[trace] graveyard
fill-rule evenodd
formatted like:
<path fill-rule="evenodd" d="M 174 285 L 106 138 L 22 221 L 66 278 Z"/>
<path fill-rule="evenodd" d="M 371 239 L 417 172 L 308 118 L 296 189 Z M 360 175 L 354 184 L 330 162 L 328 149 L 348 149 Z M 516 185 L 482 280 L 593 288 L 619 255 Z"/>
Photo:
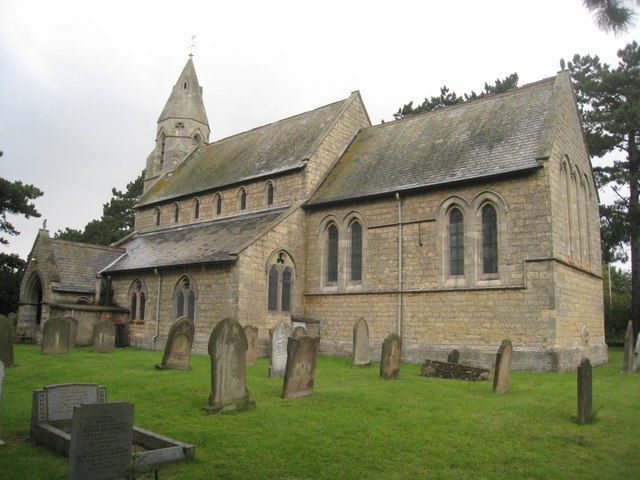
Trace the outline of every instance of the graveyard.
<path fill-rule="evenodd" d="M 211 357 L 191 354 L 190 369 L 157 369 L 164 352 L 121 348 L 109 353 L 96 353 L 90 348 L 72 348 L 67 355 L 42 355 L 40 346 L 14 345 L 15 367 L 7 368 L 3 390 L 0 471 L 1 479 L 67 479 L 67 457 L 29 440 L 33 391 L 54 384 L 84 382 L 106 386 L 110 402 L 128 402 L 135 405 L 134 425 L 195 446 L 195 457 L 179 463 L 159 465 L 158 478 L 165 480 L 220 479 L 432 479 L 447 478 L 476 479 L 550 478 L 615 479 L 637 478 L 640 471 L 640 436 L 640 376 L 623 372 L 623 349 L 610 348 L 610 363 L 592 369 L 594 419 L 579 426 L 576 372 L 558 373 L 510 372 L 508 391 L 494 394 L 493 381 L 467 381 L 419 376 L 421 364 L 400 364 L 397 378 L 383 379 L 378 361 L 369 367 L 353 366 L 350 358 L 318 357 L 312 393 L 298 398 L 283 398 L 283 377 L 270 378 L 269 359 L 259 358 L 246 366 L 246 387 L 256 408 L 225 414 L 208 415 L 203 409 L 211 393 Z M 138 478 L 154 478 L 151 471 Z"/>

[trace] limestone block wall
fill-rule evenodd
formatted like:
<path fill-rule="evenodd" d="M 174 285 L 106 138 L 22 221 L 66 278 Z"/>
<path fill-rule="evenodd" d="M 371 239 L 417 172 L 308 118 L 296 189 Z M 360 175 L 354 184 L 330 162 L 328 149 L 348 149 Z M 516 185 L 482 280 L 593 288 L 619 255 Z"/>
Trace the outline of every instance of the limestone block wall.
<path fill-rule="evenodd" d="M 247 182 L 241 185 L 230 186 L 188 197 L 170 201 L 161 204 L 139 208 L 136 212 L 135 230 L 141 232 L 208 221 L 226 217 L 288 206 L 301 199 L 302 191 L 302 177 L 300 171 L 296 171 L 281 175 Z M 241 188 L 245 189 L 247 196 L 247 205 L 244 211 L 240 210 L 239 193 Z M 267 196 L 266 191 L 268 183 L 274 186 L 274 202 L 270 207 L 267 203 Z M 222 196 L 222 212 L 219 216 L 216 212 L 217 200 L 217 195 Z M 199 217 L 195 218 L 194 202 L 197 198 L 199 202 Z M 157 206 L 160 210 L 160 225 L 156 226 L 155 210 Z M 179 220 L 175 223 L 174 207 L 176 203 L 179 207 Z"/>

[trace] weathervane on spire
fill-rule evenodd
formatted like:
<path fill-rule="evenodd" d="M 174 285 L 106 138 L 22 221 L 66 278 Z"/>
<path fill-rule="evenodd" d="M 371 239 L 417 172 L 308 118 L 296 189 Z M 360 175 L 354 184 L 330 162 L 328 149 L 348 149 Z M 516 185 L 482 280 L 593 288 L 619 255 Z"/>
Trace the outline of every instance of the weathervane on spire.
<path fill-rule="evenodd" d="M 190 50 L 189 57 L 193 57 L 193 49 L 196 48 L 195 42 L 194 41 L 196 37 L 196 35 L 192 35 L 191 37 L 191 41 L 189 47 L 189 52 Z"/>

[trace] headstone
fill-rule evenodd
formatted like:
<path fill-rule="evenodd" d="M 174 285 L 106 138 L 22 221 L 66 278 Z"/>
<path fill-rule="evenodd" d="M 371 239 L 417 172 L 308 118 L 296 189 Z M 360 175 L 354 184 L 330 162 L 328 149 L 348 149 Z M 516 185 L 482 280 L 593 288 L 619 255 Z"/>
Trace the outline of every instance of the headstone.
<path fill-rule="evenodd" d="M 447 360 L 448 363 L 457 364 L 459 363 L 460 359 L 460 353 L 456 348 L 449 353 Z"/>
<path fill-rule="evenodd" d="M 387 379 L 397 379 L 399 375 L 402 346 L 402 339 L 395 333 L 390 333 L 383 342 L 380 367 L 380 377 Z"/>
<path fill-rule="evenodd" d="M 300 338 L 306 335 L 307 334 L 306 329 L 302 326 L 298 326 L 294 328 L 291 336 L 294 338 Z"/>
<path fill-rule="evenodd" d="M 636 343 L 634 351 L 635 356 L 634 357 L 634 371 L 637 371 L 640 367 L 640 336 L 639 334 L 636 340 Z"/>
<path fill-rule="evenodd" d="M 71 440 L 68 463 L 69 467 L 68 480 L 103 480 L 120 479 L 130 465 L 132 456 L 133 432 L 134 404 L 127 402 L 107 402 L 81 405 L 73 407 L 73 413 L 71 431 Z"/>
<path fill-rule="evenodd" d="M 589 423 L 592 419 L 592 367 L 588 358 L 584 357 L 581 361 L 577 371 L 577 378 L 578 412 L 577 423 L 582 424 Z"/>
<path fill-rule="evenodd" d="M 70 337 L 69 348 L 74 348 L 76 347 L 76 343 L 77 335 L 79 324 L 78 320 L 73 317 L 68 316 L 63 318 L 68 321 L 70 324 Z"/>
<path fill-rule="evenodd" d="M 369 330 L 367 322 L 364 318 L 359 318 L 353 328 L 353 358 L 352 365 L 361 367 L 370 366 L 369 351 Z"/>
<path fill-rule="evenodd" d="M 13 338 L 13 327 L 10 319 L 0 314 L 0 359 L 4 364 L 7 367 L 14 365 Z"/>
<path fill-rule="evenodd" d="M 269 330 L 271 347 L 269 374 L 269 378 L 278 378 L 283 377 L 285 372 L 287 359 L 287 345 L 288 339 L 292 332 L 291 324 L 280 321 L 275 327 Z"/>
<path fill-rule="evenodd" d="M 2 360 L 1 358 L 0 361 L 0 419 L 2 418 L 3 406 L 3 382 L 5 374 L 5 365 Z M 0 445 L 1 447 L 4 443 L 2 439 L 2 423 L 0 420 Z"/>
<path fill-rule="evenodd" d="M 256 356 L 258 333 L 258 328 L 254 326 L 250 325 L 245 325 L 244 330 L 247 340 L 247 344 L 246 365 L 255 365 Z"/>
<path fill-rule="evenodd" d="M 212 389 L 207 406 L 203 407 L 208 414 L 255 408 L 255 401 L 249 400 L 249 392 L 246 387 L 246 362 L 247 340 L 242 326 L 233 318 L 226 318 L 218 323 L 213 330 L 209 341 L 208 350 L 211 357 L 211 373 Z"/>
<path fill-rule="evenodd" d="M 61 318 L 54 318 L 46 322 L 43 327 L 42 342 L 42 354 L 48 355 L 63 354 L 68 354 L 70 337 L 71 326 L 69 322 Z"/>
<path fill-rule="evenodd" d="M 58 384 L 46 386 L 42 389 L 33 390 L 32 415 L 31 421 L 32 425 L 40 423 L 68 420 L 72 418 L 73 407 L 85 403 L 106 402 L 107 398 L 106 387 L 91 383 L 69 383 L 65 384 Z"/>
<path fill-rule="evenodd" d="M 97 353 L 109 353 L 115 351 L 116 337 L 116 325 L 108 320 L 98 321 L 94 326 L 93 337 L 93 345 L 92 350 Z"/>
<path fill-rule="evenodd" d="M 506 339 L 502 341 L 496 356 L 495 370 L 493 384 L 493 393 L 505 393 L 509 390 L 510 376 L 510 369 L 513 349 L 511 341 Z"/>
<path fill-rule="evenodd" d="M 190 353 L 192 346 L 195 330 L 194 324 L 189 317 L 183 316 L 176 320 L 171 327 L 168 336 L 161 364 L 156 365 L 156 368 L 161 369 L 190 370 Z"/>
<path fill-rule="evenodd" d="M 629 320 L 627 327 L 625 335 L 624 349 L 623 372 L 628 373 L 633 372 L 633 365 L 634 361 L 633 354 L 634 342 L 634 338 L 632 322 Z"/>
<path fill-rule="evenodd" d="M 288 340 L 287 349 L 288 354 L 283 387 L 282 398 L 296 398 L 311 395 L 313 391 L 320 338 L 308 336 L 296 337 L 291 336 Z"/>

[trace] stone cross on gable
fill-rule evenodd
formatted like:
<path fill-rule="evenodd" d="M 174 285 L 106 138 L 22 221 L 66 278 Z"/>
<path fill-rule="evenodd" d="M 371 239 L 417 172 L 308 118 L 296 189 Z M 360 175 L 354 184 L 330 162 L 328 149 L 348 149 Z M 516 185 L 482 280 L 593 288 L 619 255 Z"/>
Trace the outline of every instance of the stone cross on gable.
<path fill-rule="evenodd" d="M 193 57 L 193 49 L 196 48 L 195 41 L 196 36 L 194 35 L 191 36 L 191 41 L 189 47 L 189 57 Z"/>

